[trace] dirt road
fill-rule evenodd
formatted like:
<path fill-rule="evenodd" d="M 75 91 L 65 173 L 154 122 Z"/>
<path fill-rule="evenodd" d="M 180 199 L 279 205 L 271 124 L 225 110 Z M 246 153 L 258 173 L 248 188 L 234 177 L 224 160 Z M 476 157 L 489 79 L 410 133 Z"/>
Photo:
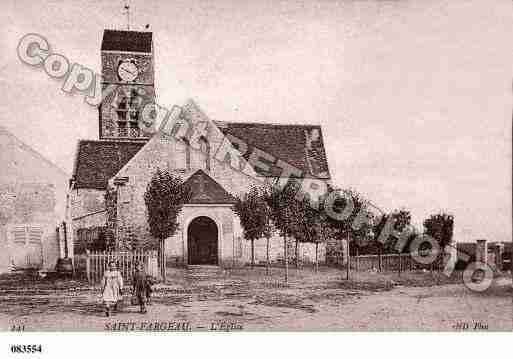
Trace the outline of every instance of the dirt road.
<path fill-rule="evenodd" d="M 503 279 L 483 293 L 472 292 L 461 284 L 454 284 L 455 280 L 446 280 L 421 273 L 403 275 L 366 273 L 355 275 L 350 282 L 343 279 L 343 272 L 333 269 L 324 268 L 317 275 L 310 269 L 291 271 L 291 283 L 284 287 L 281 270 L 273 268 L 273 276 L 266 276 L 263 268 L 192 275 L 183 269 L 170 272 L 168 283 L 157 286 L 153 303 L 146 314 L 139 314 L 136 307 L 128 307 L 110 318 L 105 317 L 98 299 L 98 290 L 81 284 L 59 283 L 46 287 L 40 284 L 25 289 L 0 283 L 0 330 L 22 328 L 27 331 L 37 330 L 50 331 L 157 330 L 161 331 L 206 330 L 236 331 L 289 330 L 313 331 L 352 330 L 372 331 L 385 330 L 449 331 L 458 330 L 513 330 L 511 279 Z"/>

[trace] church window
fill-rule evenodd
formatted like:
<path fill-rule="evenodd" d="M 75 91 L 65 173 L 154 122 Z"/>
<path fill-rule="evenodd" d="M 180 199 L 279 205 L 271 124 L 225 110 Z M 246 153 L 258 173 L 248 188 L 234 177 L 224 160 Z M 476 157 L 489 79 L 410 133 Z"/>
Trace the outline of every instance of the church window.
<path fill-rule="evenodd" d="M 130 121 L 130 137 L 139 137 L 140 135 L 139 125 L 137 121 Z"/>
<path fill-rule="evenodd" d="M 136 89 L 131 89 L 128 93 L 123 95 L 119 101 L 116 112 L 118 117 L 118 137 L 139 137 L 141 134 L 138 123 L 139 119 L 139 107 L 141 100 L 140 96 L 138 96 Z"/>
<path fill-rule="evenodd" d="M 190 170 L 191 166 L 191 160 L 190 145 L 189 141 L 185 138 L 183 138 L 183 141 L 185 145 L 185 156 L 186 170 Z"/>
<path fill-rule="evenodd" d="M 174 168 L 181 171 L 185 171 L 187 167 L 186 154 L 186 148 L 187 148 L 186 144 L 184 140 L 177 139 L 174 146 L 173 159 L 174 164 Z"/>
<path fill-rule="evenodd" d="M 127 102 L 125 97 L 123 97 L 120 101 L 118 105 L 117 112 L 119 122 L 120 121 L 126 121 L 127 106 Z"/>
<path fill-rule="evenodd" d="M 119 137 L 126 137 L 128 136 L 127 123 L 126 121 L 118 121 L 118 133 Z"/>
<path fill-rule="evenodd" d="M 210 146 L 206 138 L 202 136 L 199 140 L 200 148 L 200 154 L 202 161 L 201 166 L 202 168 L 207 170 L 208 172 L 210 169 Z"/>

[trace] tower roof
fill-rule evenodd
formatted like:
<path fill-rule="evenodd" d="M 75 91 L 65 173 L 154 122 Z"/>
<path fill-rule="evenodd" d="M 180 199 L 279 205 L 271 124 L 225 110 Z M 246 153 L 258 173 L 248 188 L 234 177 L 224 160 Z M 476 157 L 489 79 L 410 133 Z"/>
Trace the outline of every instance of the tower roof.
<path fill-rule="evenodd" d="M 104 30 L 101 48 L 102 51 L 123 51 L 138 52 L 151 53 L 152 49 L 152 32 L 127 31 L 117 30 L 108 30 Z"/>

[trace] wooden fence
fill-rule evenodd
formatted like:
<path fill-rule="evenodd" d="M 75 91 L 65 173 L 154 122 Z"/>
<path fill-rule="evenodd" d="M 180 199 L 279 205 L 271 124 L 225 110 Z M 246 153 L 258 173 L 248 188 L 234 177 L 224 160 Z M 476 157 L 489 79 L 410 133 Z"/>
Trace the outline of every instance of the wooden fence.
<path fill-rule="evenodd" d="M 161 270 L 159 270 L 159 264 L 157 251 L 145 251 L 140 250 L 131 252 L 110 252 L 88 251 L 83 255 L 75 256 L 75 263 L 85 275 L 90 283 L 98 283 L 102 280 L 104 273 L 110 262 L 115 262 L 119 271 L 122 275 L 123 279 L 126 283 L 131 283 L 136 263 L 142 263 L 147 274 L 159 279 L 161 274 Z"/>
<path fill-rule="evenodd" d="M 403 254 L 394 254 L 372 255 L 350 256 L 350 262 L 351 268 L 357 271 L 368 271 L 372 270 L 381 271 L 409 271 L 426 269 L 427 270 L 438 270 L 443 269 L 443 264 L 441 260 L 436 260 L 432 265 L 420 263 L 409 253 L 405 253 Z"/>

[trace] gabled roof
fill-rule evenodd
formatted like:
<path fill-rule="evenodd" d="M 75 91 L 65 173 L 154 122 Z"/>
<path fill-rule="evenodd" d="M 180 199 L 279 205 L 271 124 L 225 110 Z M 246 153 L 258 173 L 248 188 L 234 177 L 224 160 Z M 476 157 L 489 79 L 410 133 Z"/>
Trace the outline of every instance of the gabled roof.
<path fill-rule="evenodd" d="M 276 160 L 281 160 L 297 168 L 302 171 L 304 177 L 316 177 L 324 179 L 330 179 L 329 169 L 325 152 L 322 133 L 320 126 L 316 125 L 294 125 L 251 123 L 239 123 L 214 121 L 224 135 L 231 135 L 245 142 L 248 146 L 248 150 L 243 157 L 247 160 L 252 152 L 252 148 L 255 147 L 274 156 Z M 260 175 L 268 177 L 275 177 L 280 176 L 282 169 L 278 167 L 274 166 L 267 173 L 258 168 L 254 168 Z"/>
<path fill-rule="evenodd" d="M 125 31 L 117 30 L 104 30 L 101 48 L 102 51 L 124 51 L 137 52 L 152 53 L 152 32 Z"/>
<path fill-rule="evenodd" d="M 296 125 L 249 123 L 243 123 L 212 121 L 224 136 L 232 136 L 249 145 L 244 157 L 247 161 L 255 147 L 273 156 L 276 162 L 280 160 L 302 171 L 302 177 L 311 178 L 330 179 L 329 169 L 325 152 L 321 127 L 317 125 Z M 74 171 L 75 188 L 90 188 L 105 189 L 109 179 L 116 175 L 150 139 L 136 141 L 105 140 L 95 141 L 80 141 L 78 148 Z M 257 167 L 253 168 L 259 175 L 267 177 L 278 177 L 282 175 L 283 168 L 270 164 L 270 171 L 264 171 Z M 187 105 L 182 108 L 182 116 L 185 112 L 190 116 L 201 116 L 208 119 L 191 100 Z M 232 141 L 233 145 L 237 147 L 236 141 Z"/>
<path fill-rule="evenodd" d="M 191 189 L 192 196 L 188 204 L 234 204 L 236 199 L 229 193 L 217 182 L 208 175 L 202 170 L 198 170 L 187 179 L 182 185 L 187 186 Z"/>
<path fill-rule="evenodd" d="M 103 140 L 97 141 L 83 140 L 79 141 L 73 174 L 74 184 L 74 188 L 106 189 L 108 181 L 113 176 L 145 145 L 146 141 L 141 141 L 137 142 L 131 141 L 107 141 Z"/>
<path fill-rule="evenodd" d="M 22 141 L 11 132 L 4 127 L 0 125 L 0 137 L 4 137 L 0 145 L 2 152 L 6 151 L 1 145 L 5 145 L 9 141 L 15 144 L 19 148 L 31 154 L 35 157 L 44 162 L 65 177 L 69 176 L 69 174 L 44 156 L 33 148 Z"/>

